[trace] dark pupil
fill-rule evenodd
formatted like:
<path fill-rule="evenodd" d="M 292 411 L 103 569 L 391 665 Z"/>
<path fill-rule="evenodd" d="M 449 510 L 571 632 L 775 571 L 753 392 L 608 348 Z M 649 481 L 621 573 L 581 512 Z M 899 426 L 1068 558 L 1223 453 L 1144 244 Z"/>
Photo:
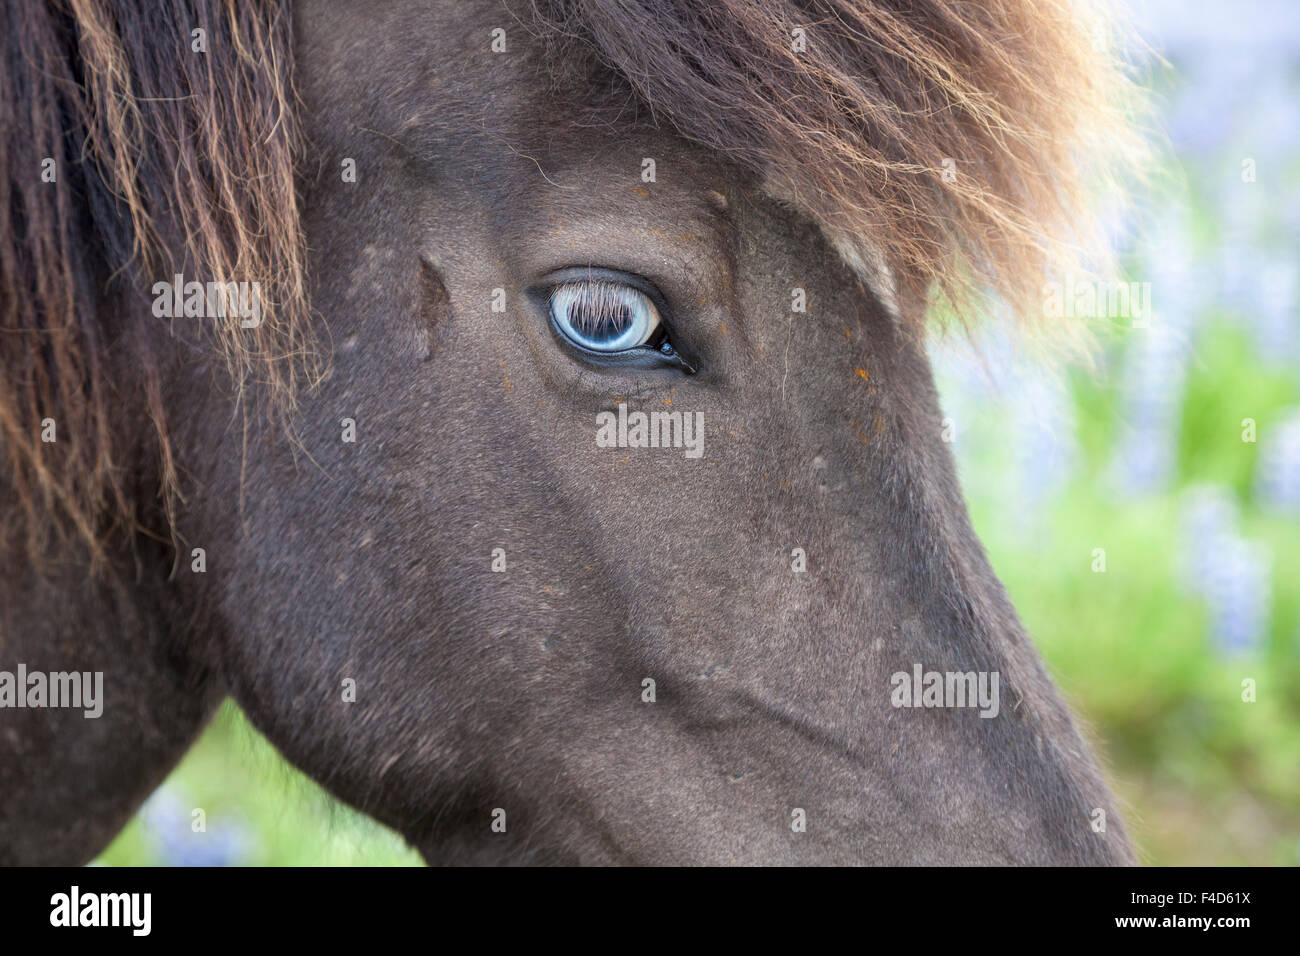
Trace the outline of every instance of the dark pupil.
<path fill-rule="evenodd" d="M 633 321 L 633 312 L 626 304 L 616 301 L 611 301 L 609 296 L 587 296 L 575 300 L 569 306 L 568 317 L 571 327 L 589 341 L 600 344 L 604 344 L 615 340 L 626 331 Z"/>

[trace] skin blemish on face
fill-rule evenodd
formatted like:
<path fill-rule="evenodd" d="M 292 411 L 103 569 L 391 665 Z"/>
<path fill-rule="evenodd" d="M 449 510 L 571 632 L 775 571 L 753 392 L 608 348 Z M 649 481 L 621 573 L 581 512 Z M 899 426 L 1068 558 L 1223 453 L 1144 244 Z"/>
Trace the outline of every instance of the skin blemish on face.
<path fill-rule="evenodd" d="M 432 359 L 435 349 L 434 341 L 438 328 L 450 314 L 451 308 L 450 298 L 441 273 L 428 259 L 420 258 L 419 269 L 420 307 L 418 313 L 419 320 L 412 339 L 415 353 L 423 362 Z"/>

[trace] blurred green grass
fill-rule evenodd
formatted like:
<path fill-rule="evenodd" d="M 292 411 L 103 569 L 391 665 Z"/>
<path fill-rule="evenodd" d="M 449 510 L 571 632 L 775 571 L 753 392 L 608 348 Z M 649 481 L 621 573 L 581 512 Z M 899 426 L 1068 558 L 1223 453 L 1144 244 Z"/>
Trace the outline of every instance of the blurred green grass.
<path fill-rule="evenodd" d="M 138 814 L 97 860 L 102 865 L 125 866 L 228 863 L 240 865 L 353 866 L 422 865 L 422 859 L 399 835 L 339 802 L 285 760 L 263 736 L 254 729 L 234 702 L 227 700 L 201 738 L 163 785 L 183 805 L 183 814 L 162 824 L 168 828 L 165 845 L 160 845 L 159 825 L 147 825 L 146 814 Z M 214 859 L 208 849 L 212 837 L 234 828 L 242 836 L 235 851 Z M 206 816 L 206 832 L 194 833 L 190 815 L 193 808 L 201 808 Z"/>
<path fill-rule="evenodd" d="M 1264 367 L 1243 329 L 1214 321 L 1198 335 L 1184 388 L 1177 473 L 1167 492 L 1130 497 L 1116 494 L 1106 474 L 1119 424 L 1117 387 L 1103 375 L 1076 371 L 1071 382 L 1081 451 L 1068 487 L 1050 503 L 1034 536 L 1006 526 L 989 490 L 1009 464 L 996 454 L 975 455 L 974 475 L 964 474 L 976 530 L 1029 631 L 1077 714 L 1091 726 L 1145 863 L 1169 865 L 1300 865 L 1300 517 L 1266 513 L 1252 496 L 1259 444 L 1241 441 L 1241 419 L 1254 416 L 1263 437 L 1285 409 L 1300 404 L 1295 371 Z M 1267 545 L 1273 561 L 1268 639 L 1250 654 L 1230 655 L 1210 637 L 1205 606 L 1179 584 L 1178 561 L 1195 560 L 1214 573 L 1215 553 L 1180 554 L 1179 496 L 1188 486 L 1208 482 L 1228 487 L 1237 496 L 1242 536 Z M 1106 572 L 1092 573 L 1093 548 L 1106 549 Z M 1242 679 L 1256 681 L 1256 702 L 1242 702 Z"/>

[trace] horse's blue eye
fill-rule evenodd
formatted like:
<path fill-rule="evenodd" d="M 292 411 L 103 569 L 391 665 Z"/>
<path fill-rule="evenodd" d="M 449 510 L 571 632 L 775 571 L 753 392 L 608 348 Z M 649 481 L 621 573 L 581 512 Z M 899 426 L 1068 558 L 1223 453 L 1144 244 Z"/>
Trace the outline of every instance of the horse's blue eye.
<path fill-rule="evenodd" d="M 659 312 L 649 297 L 635 287 L 607 279 L 563 282 L 551 292 L 549 303 L 550 315 L 557 328 L 577 346 L 591 351 L 611 353 L 624 351 L 644 345 L 653 337 L 660 324 Z"/>

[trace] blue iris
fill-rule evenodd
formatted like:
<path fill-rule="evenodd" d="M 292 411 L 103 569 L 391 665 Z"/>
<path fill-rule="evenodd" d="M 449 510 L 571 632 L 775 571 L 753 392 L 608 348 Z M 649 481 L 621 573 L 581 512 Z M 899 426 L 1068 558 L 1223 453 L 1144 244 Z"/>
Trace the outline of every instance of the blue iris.
<path fill-rule="evenodd" d="M 592 351 L 610 353 L 629 350 L 646 344 L 660 324 L 659 312 L 649 297 L 633 286 L 602 279 L 565 282 L 551 292 L 549 306 L 552 320 L 563 334 L 579 347 Z"/>

